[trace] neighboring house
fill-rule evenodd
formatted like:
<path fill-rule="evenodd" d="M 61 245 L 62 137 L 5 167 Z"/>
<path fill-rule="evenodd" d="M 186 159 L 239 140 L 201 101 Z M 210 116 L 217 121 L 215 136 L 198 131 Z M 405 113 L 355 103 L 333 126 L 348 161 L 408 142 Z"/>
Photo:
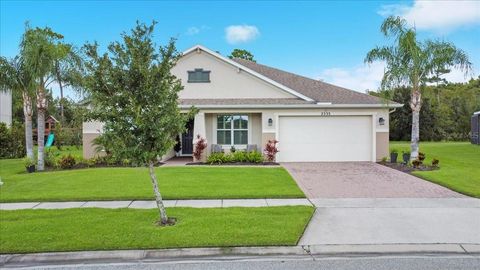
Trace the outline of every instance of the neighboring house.
<path fill-rule="evenodd" d="M 479 144 L 480 146 L 480 111 L 476 112 L 474 112 L 471 119 L 471 143 L 474 144 Z"/>
<path fill-rule="evenodd" d="M 207 156 L 212 150 L 212 145 L 220 145 L 227 153 L 232 145 L 237 149 L 244 149 L 249 145 L 257 145 L 260 152 L 268 141 L 274 139 L 279 140 L 277 159 L 280 162 L 335 161 L 376 161 L 388 155 L 389 139 L 389 114 L 391 109 L 401 107 L 401 104 L 383 101 L 379 98 L 245 60 L 228 58 L 201 46 L 195 46 L 185 52 L 171 72 L 183 81 L 184 89 L 179 94 L 179 107 L 186 110 L 192 106 L 198 108 L 199 112 L 187 126 L 188 130 L 181 138 L 183 155 L 191 155 L 194 137 L 198 134 L 208 141 Z M 84 157 L 88 158 L 94 155 L 91 141 L 102 131 L 101 123 L 84 123 Z M 164 159 L 174 156 L 173 150 Z"/>
<path fill-rule="evenodd" d="M 0 91 L 0 122 L 6 123 L 7 126 L 11 126 L 12 122 L 12 95 L 10 91 L 8 91 L 4 92 Z"/>

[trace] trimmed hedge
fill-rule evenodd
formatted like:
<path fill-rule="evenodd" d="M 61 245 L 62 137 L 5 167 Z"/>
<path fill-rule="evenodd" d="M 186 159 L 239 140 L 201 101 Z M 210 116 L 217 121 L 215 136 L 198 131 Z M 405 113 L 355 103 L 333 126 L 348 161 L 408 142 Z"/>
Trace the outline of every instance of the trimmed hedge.
<path fill-rule="evenodd" d="M 207 159 L 207 163 L 212 164 L 238 163 L 261 163 L 265 160 L 264 159 L 263 155 L 259 152 L 255 151 L 249 152 L 241 151 L 237 151 L 235 152 L 226 154 L 224 153 L 213 153 L 209 155 Z"/>

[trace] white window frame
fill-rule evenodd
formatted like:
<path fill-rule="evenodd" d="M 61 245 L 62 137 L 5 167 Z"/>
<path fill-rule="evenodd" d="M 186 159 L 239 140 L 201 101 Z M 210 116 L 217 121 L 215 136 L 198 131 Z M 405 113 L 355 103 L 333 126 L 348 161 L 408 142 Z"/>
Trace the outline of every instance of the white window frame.
<path fill-rule="evenodd" d="M 249 114 L 235 113 L 227 113 L 223 114 L 217 114 L 215 118 L 215 135 L 217 143 L 222 146 L 229 146 L 227 147 L 236 146 L 234 147 L 240 146 L 240 148 L 245 147 L 249 144 L 251 136 L 250 132 L 251 130 L 251 117 Z M 247 131 L 247 143 L 245 144 L 235 144 L 234 139 L 234 132 L 237 131 Z M 231 144 L 219 144 L 218 141 L 218 131 L 230 131 L 231 140 Z M 229 129 L 222 128 L 218 128 L 218 117 L 223 117 L 226 116 L 230 116 L 232 117 L 231 126 Z M 234 116 L 247 117 L 247 128 L 234 128 L 234 121 L 233 117 L 236 117 Z"/>

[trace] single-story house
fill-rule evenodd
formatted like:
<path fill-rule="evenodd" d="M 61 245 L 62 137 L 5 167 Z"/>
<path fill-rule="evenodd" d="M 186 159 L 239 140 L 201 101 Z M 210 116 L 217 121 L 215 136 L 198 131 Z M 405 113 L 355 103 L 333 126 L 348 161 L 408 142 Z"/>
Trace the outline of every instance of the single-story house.
<path fill-rule="evenodd" d="M 230 59 L 198 44 L 186 51 L 171 72 L 181 79 L 184 88 L 179 94 L 179 106 L 187 111 L 192 105 L 200 110 L 187 126 L 187 132 L 181 135 L 182 150 L 181 155 L 188 156 L 192 155 L 194 137 L 198 134 L 206 139 L 208 144 L 206 156 L 212 151 L 212 145 L 223 148 L 227 153 L 233 145 L 236 149 L 244 149 L 249 145 L 256 145 L 258 150 L 262 151 L 269 139 L 279 140 L 278 147 L 277 162 L 338 161 L 375 161 L 387 156 L 389 147 L 389 113 L 402 105 L 397 103 L 384 101 L 380 98 L 291 73 L 250 61 L 239 59 Z M 91 141 L 102 131 L 101 123 L 90 122 L 83 125 L 83 150 L 85 159 L 95 155 Z M 172 150 L 164 159 L 172 158 L 176 154 Z"/>

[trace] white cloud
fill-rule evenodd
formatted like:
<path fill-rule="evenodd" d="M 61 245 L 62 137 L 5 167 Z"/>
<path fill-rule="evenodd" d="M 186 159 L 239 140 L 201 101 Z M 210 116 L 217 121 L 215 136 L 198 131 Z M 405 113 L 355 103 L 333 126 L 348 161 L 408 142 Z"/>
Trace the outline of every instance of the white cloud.
<path fill-rule="evenodd" d="M 200 29 L 198 27 L 192 26 L 194 27 L 189 27 L 187 30 L 186 34 L 189 35 L 195 35 L 199 33 L 200 33 Z"/>
<path fill-rule="evenodd" d="M 188 28 L 185 34 L 191 36 L 199 34 L 199 33 L 209 29 L 211 28 L 205 25 L 203 25 L 199 27 L 195 26 L 192 26 Z"/>
<path fill-rule="evenodd" d="M 334 68 L 326 69 L 322 71 L 319 78 L 324 81 L 336 85 L 360 92 L 364 92 L 367 90 L 377 90 L 380 85 L 384 70 L 384 63 L 378 62 L 369 65 L 360 65 L 353 68 Z"/>
<path fill-rule="evenodd" d="M 446 74 L 442 76 L 441 77 L 445 79 L 449 82 L 459 83 L 468 81 L 472 78 L 475 78 L 479 72 L 475 70 L 474 70 L 470 73 L 466 75 L 465 74 L 464 72 L 458 69 L 452 69 L 451 72 Z"/>
<path fill-rule="evenodd" d="M 253 40 L 259 36 L 261 34 L 256 26 L 248 25 L 232 25 L 225 28 L 226 38 L 227 42 L 231 44 L 245 43 Z"/>
<path fill-rule="evenodd" d="M 385 5 L 377 12 L 382 16 L 386 17 L 392 15 L 400 16 L 406 19 L 411 25 L 415 25 L 416 29 L 429 30 L 434 30 L 440 32 L 446 32 L 458 27 L 480 23 L 480 1 L 422 1 L 416 0 L 412 6 L 401 4 Z"/>
<path fill-rule="evenodd" d="M 359 65 L 353 68 L 331 68 L 323 70 L 318 77 L 320 79 L 324 81 L 335 85 L 340 86 L 363 93 L 367 90 L 371 90 L 375 91 L 379 89 L 384 72 L 385 64 L 382 62 L 374 62 L 373 64 L 367 65 Z M 451 72 L 442 76 L 444 78 L 448 81 L 457 83 L 462 82 L 468 82 L 471 78 L 475 78 L 479 72 L 478 70 L 474 70 L 467 76 L 460 70 L 456 69 L 452 69 Z"/>

